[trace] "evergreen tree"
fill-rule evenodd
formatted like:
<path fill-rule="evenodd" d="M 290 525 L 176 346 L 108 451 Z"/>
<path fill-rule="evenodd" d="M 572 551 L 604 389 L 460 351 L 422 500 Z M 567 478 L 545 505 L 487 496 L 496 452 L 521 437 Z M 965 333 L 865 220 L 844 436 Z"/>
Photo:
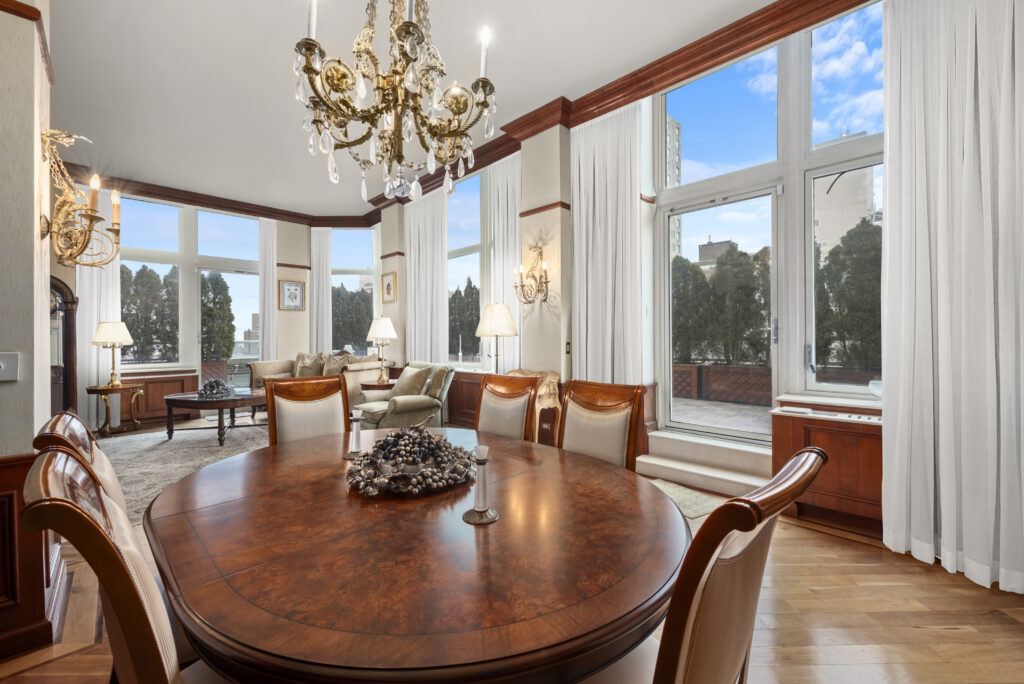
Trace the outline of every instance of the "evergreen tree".
<path fill-rule="evenodd" d="M 161 299 L 161 278 L 154 270 L 143 264 L 134 275 L 131 288 L 134 312 L 133 327 L 128 327 L 133 339 L 134 354 L 136 361 L 145 363 L 153 360 L 158 347 L 159 328 L 158 319 L 158 309 Z"/>
<path fill-rule="evenodd" d="M 202 332 L 201 355 L 202 360 L 225 360 L 230 358 L 234 348 L 235 328 L 231 306 L 231 298 L 228 285 L 220 273 L 215 271 L 202 273 L 201 280 L 201 328 Z"/>
<path fill-rule="evenodd" d="M 746 338 L 752 361 L 759 365 L 765 366 L 770 365 L 771 343 L 770 319 L 771 307 L 771 256 L 770 247 L 766 246 L 753 255 L 756 283 L 757 283 L 755 316 L 751 322 Z"/>
<path fill-rule="evenodd" d="M 757 351 L 751 347 L 750 341 L 755 335 L 755 329 L 765 325 L 765 315 L 758 301 L 759 282 L 754 261 L 748 253 L 739 251 L 737 245 L 733 244 L 716 259 L 715 270 L 710 279 L 712 314 L 708 329 L 713 333 L 713 342 L 721 358 L 728 364 L 757 361 Z"/>
<path fill-rule="evenodd" d="M 174 265 L 163 278 L 162 287 L 162 300 L 158 309 L 157 342 L 160 358 L 169 362 L 177 361 L 179 357 L 178 347 L 179 343 L 179 277 L 178 266 Z"/>
<path fill-rule="evenodd" d="M 882 227 L 864 218 L 841 238 L 840 244 L 832 248 L 821 271 L 821 280 L 826 290 L 831 310 L 828 324 L 834 340 L 832 357 L 836 363 L 844 367 L 862 370 L 881 370 L 881 273 Z"/>
<path fill-rule="evenodd" d="M 332 346 L 334 351 L 339 351 L 349 344 L 359 354 L 365 353 L 367 348 L 366 335 L 373 320 L 373 301 L 371 293 L 361 289 L 349 292 L 343 283 L 332 287 Z"/>
<path fill-rule="evenodd" d="M 674 363 L 693 363 L 695 359 L 704 358 L 709 348 L 708 308 L 710 301 L 710 289 L 706 278 L 701 268 L 696 264 L 681 256 L 675 256 L 671 262 L 672 296 L 672 351 Z"/>
<path fill-rule="evenodd" d="M 468 277 L 463 292 L 463 296 L 461 316 L 461 326 L 463 333 L 463 356 L 480 356 L 480 339 L 476 335 L 476 330 L 479 324 L 480 312 L 480 295 L 479 288 L 473 284 L 472 279 Z"/>
<path fill-rule="evenodd" d="M 460 337 L 464 355 L 467 353 L 466 346 L 468 340 L 465 339 L 462 322 L 463 301 L 464 297 L 460 288 L 457 288 L 449 294 L 448 306 L 449 328 L 449 354 L 453 359 L 457 359 L 460 346 Z"/>

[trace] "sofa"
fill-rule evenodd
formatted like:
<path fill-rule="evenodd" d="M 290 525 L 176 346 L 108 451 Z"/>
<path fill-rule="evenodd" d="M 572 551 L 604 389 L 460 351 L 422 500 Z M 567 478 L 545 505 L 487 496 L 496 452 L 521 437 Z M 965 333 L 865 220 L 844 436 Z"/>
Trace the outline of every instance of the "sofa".
<path fill-rule="evenodd" d="M 429 426 L 439 427 L 446 422 L 447 394 L 454 376 L 454 369 L 446 365 L 412 361 L 407 365 L 390 390 L 367 390 L 360 393 L 359 401 L 349 406 L 362 412 L 359 426 L 365 429 L 379 429 L 409 426 L 423 424 Z"/>
<path fill-rule="evenodd" d="M 349 407 L 360 403 L 361 382 L 374 382 L 378 379 L 380 371 L 380 362 L 375 355 L 359 356 L 342 352 L 337 354 L 319 353 L 299 353 L 295 359 L 286 359 L 254 362 L 250 363 L 250 388 L 254 390 L 263 390 L 265 379 L 321 376 L 342 374 L 345 378 Z M 385 361 L 385 368 L 394 367 L 394 361 Z"/>

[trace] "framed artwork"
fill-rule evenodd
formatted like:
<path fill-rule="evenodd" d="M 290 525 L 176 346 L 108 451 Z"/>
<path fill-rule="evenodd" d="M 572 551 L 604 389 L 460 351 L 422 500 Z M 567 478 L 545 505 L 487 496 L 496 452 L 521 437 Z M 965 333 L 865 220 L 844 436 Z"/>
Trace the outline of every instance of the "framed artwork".
<path fill-rule="evenodd" d="M 288 310 L 301 311 L 305 310 L 305 283 L 300 281 L 279 280 L 279 310 Z"/>
<path fill-rule="evenodd" d="M 397 291 L 396 272 L 390 272 L 382 274 L 381 292 L 382 290 L 382 303 L 395 303 L 397 300 Z"/>

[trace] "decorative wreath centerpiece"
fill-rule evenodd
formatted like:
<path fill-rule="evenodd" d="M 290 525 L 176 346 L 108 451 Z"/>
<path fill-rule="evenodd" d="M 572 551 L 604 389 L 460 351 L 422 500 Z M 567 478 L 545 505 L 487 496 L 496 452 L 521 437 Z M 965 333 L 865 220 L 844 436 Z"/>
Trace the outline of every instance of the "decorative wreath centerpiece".
<path fill-rule="evenodd" d="M 204 399 L 215 399 L 227 397 L 232 394 L 232 389 L 223 381 L 219 379 L 212 379 L 205 382 L 198 393 L 199 398 Z"/>
<path fill-rule="evenodd" d="M 471 454 L 463 448 L 455 446 L 442 436 L 430 433 L 424 427 L 404 427 L 386 436 L 375 443 L 372 448 L 356 457 L 348 468 L 347 479 L 350 488 L 357 488 L 360 493 L 366 496 L 375 496 L 385 491 L 412 496 L 439 491 L 468 482 L 473 473 Z"/>

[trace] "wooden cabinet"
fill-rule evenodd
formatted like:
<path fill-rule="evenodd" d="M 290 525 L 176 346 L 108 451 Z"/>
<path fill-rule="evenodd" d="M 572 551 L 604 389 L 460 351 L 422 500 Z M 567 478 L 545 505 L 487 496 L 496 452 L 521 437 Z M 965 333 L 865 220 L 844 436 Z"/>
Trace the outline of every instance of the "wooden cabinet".
<path fill-rule="evenodd" d="M 795 514 L 801 518 L 875 537 L 881 538 L 882 439 L 880 422 L 862 422 L 855 420 L 838 420 L 818 415 L 775 414 L 773 418 L 773 473 L 778 472 L 793 454 L 805 446 L 816 446 L 825 450 L 829 460 L 811 487 L 797 501 Z M 877 411 L 853 411 L 842 408 L 841 413 L 851 415 L 879 415 Z M 833 408 L 822 408 L 820 412 L 838 412 Z"/>
<path fill-rule="evenodd" d="M 35 458 L 34 454 L 0 457 L 0 661 L 24 651 L 50 644 L 59 630 L 67 599 L 68 586 L 65 563 L 60 554 L 60 538 L 50 531 L 42 532 L 27 531 L 20 527 L 20 514 L 25 505 L 22 492 L 26 476 Z"/>
<path fill-rule="evenodd" d="M 136 416 L 143 422 L 157 422 L 166 421 L 167 411 L 163 398 L 169 394 L 198 391 L 199 378 L 194 368 L 162 371 L 130 371 L 122 373 L 122 379 L 143 383 L 144 395 L 139 399 L 139 403 L 136 407 Z M 199 418 L 199 412 L 187 409 L 175 410 L 175 418 Z M 129 420 L 129 409 L 127 401 L 121 401 L 121 420 L 123 424 Z"/>

